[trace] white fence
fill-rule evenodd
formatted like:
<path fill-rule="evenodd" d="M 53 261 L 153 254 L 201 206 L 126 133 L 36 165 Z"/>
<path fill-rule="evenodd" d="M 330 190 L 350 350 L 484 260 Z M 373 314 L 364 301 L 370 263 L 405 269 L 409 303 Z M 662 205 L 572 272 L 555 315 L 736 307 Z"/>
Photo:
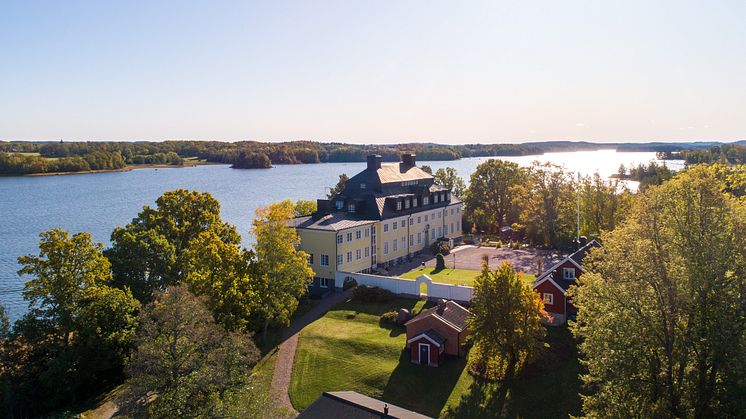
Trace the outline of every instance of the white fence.
<path fill-rule="evenodd" d="M 415 296 L 420 296 L 420 284 L 424 282 L 427 286 L 427 294 L 428 298 L 445 299 L 467 302 L 471 300 L 473 295 L 473 287 L 447 284 L 433 282 L 431 278 L 426 275 L 421 275 L 415 280 L 411 280 L 399 278 L 359 273 L 352 273 L 337 271 L 335 277 L 335 286 L 342 289 L 345 279 L 350 278 L 354 279 L 358 285 L 364 285 L 375 286 L 386 289 L 394 293 Z"/>

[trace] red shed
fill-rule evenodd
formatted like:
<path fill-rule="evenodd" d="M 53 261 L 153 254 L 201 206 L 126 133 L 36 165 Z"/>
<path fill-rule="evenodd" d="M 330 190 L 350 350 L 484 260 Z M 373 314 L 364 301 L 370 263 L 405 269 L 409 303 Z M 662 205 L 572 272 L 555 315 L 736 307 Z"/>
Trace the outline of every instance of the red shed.
<path fill-rule="evenodd" d="M 424 311 L 406 323 L 407 339 L 406 348 L 410 349 L 410 359 L 414 363 L 432 366 L 437 366 L 443 362 L 445 355 L 461 356 L 464 342 L 468 335 L 467 320 L 471 313 L 465 308 L 453 301 L 440 300 L 437 306 Z"/>

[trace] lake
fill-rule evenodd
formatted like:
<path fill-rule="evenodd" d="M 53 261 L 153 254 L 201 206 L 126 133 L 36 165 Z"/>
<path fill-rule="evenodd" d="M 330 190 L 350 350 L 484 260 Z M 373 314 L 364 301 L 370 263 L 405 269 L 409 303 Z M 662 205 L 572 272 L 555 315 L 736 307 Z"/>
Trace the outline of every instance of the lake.
<path fill-rule="evenodd" d="M 244 238 L 244 245 L 250 245 L 253 240 L 248 231 L 256 208 L 285 199 L 299 199 L 314 200 L 325 196 L 328 188 L 336 184 L 339 174 L 345 173 L 351 176 L 364 169 L 366 163 L 327 163 L 307 165 L 283 165 L 268 169 L 238 170 L 225 165 L 212 165 L 173 169 L 139 169 L 128 172 L 30 177 L 0 177 L 0 302 L 8 309 L 11 322 L 26 313 L 26 304 L 21 296 L 24 280 L 18 276 L 17 256 L 38 252 L 38 236 L 40 232 L 57 227 L 75 232 L 84 231 L 91 233 L 94 239 L 107 245 L 111 231 L 117 226 L 125 225 L 146 205 L 153 205 L 156 198 L 166 191 L 181 188 L 209 192 L 221 202 L 222 219 L 235 225 Z M 568 170 L 586 174 L 597 172 L 605 177 L 615 173 L 621 164 L 628 166 L 655 160 L 655 153 L 605 151 L 550 153 L 537 156 L 499 157 L 525 166 L 536 160 L 564 165 Z M 494 157 L 482 157 L 442 162 L 417 162 L 429 165 L 435 170 L 445 167 L 454 167 L 466 181 L 479 163 Z M 684 165 L 681 161 L 668 161 L 669 167 L 678 169 Z"/>

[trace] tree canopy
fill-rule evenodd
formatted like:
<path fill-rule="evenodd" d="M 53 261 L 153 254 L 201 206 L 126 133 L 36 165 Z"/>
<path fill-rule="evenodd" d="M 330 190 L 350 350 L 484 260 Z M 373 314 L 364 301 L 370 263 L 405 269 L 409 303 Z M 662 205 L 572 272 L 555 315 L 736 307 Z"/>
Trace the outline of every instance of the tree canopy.
<path fill-rule="evenodd" d="M 746 411 L 746 346 L 746 258 L 746 209 L 743 203 L 723 192 L 725 188 L 713 167 L 696 167 L 687 170 L 661 185 L 648 188 L 637 200 L 626 222 L 603 236 L 604 249 L 591 257 L 589 266 L 592 272 L 581 276 L 578 287 L 571 290 L 578 313 L 574 331 L 580 342 L 580 350 L 588 372 L 583 377 L 588 392 L 583 399 L 584 413 L 590 417 L 642 416 L 647 417 L 736 417 Z"/>
<path fill-rule="evenodd" d="M 437 170 L 434 176 L 436 184 L 440 185 L 450 190 L 455 195 L 460 197 L 464 194 L 466 187 L 464 180 L 458 176 L 456 169 L 449 167 L 443 169 L 442 168 Z"/>
<path fill-rule="evenodd" d="M 518 221 L 519 213 L 515 204 L 515 188 L 525 182 L 527 178 L 526 172 L 514 163 L 494 159 L 490 159 L 480 164 L 470 178 L 470 185 L 464 201 L 465 205 L 466 217 L 489 231 L 496 231 L 499 227 L 512 224 Z"/>

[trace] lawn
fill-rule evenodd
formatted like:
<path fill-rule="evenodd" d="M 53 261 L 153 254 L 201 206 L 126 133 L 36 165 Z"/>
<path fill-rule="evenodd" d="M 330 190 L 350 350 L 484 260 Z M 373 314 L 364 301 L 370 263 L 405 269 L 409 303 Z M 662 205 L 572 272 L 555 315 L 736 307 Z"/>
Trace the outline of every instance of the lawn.
<path fill-rule="evenodd" d="M 430 277 L 434 282 L 448 284 L 472 286 L 475 279 L 482 271 L 459 269 L 446 269 L 438 270 L 432 267 L 418 267 L 400 276 L 400 278 L 409 279 L 415 279 L 424 274 Z M 535 275 L 527 274 L 521 274 L 524 282 L 531 286 L 535 280 Z"/>
<path fill-rule="evenodd" d="M 568 413 L 579 414 L 579 366 L 572 338 L 566 328 L 549 329 L 549 349 L 540 369 L 526 371 L 526 376 L 518 380 L 509 388 L 476 380 L 465 370 L 466 359 L 450 360 L 437 368 L 424 367 L 410 363 L 407 353 L 403 351 L 406 338 L 403 328 L 390 329 L 379 325 L 379 314 L 401 307 L 409 308 L 416 312 L 422 309 L 424 301 L 397 299 L 389 303 L 365 304 L 350 300 L 329 311 L 325 316 L 303 329 L 296 353 L 290 389 L 290 399 L 297 410 L 305 409 L 324 391 L 351 390 L 434 417 L 495 417 L 499 416 L 522 417 L 567 417 Z"/>

